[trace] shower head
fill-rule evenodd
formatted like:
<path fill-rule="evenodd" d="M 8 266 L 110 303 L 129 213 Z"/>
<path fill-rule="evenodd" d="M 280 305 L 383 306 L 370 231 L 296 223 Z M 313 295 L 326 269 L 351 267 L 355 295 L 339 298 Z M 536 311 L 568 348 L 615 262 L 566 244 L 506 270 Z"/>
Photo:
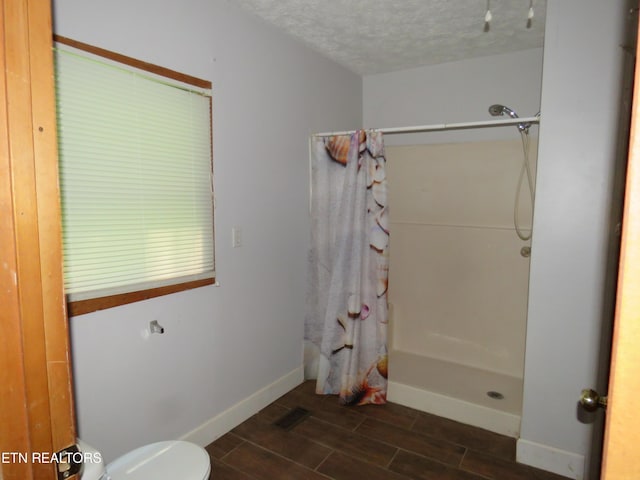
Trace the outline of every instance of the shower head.
<path fill-rule="evenodd" d="M 491 115 L 494 116 L 508 115 L 512 118 L 518 118 L 518 115 L 511 109 L 505 106 L 499 104 L 495 104 L 490 106 L 488 110 Z"/>
<path fill-rule="evenodd" d="M 490 106 L 488 110 L 491 116 L 498 116 L 507 115 L 514 119 L 519 118 L 515 111 L 503 105 L 495 104 Z M 517 125 L 518 129 L 522 132 L 523 131 L 527 133 L 530 126 L 530 123 L 521 123 Z"/>

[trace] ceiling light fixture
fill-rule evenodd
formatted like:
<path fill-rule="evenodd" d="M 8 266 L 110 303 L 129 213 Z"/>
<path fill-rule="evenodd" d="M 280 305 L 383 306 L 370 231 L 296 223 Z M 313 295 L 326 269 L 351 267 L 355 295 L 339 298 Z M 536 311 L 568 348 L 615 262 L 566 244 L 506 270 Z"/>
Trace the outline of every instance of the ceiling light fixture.
<path fill-rule="evenodd" d="M 483 32 L 489 32 L 490 30 L 490 23 L 492 19 L 492 15 L 490 9 L 490 0 L 487 0 L 487 7 L 485 16 L 484 20 L 485 20 Z"/>
<path fill-rule="evenodd" d="M 487 0 L 486 7 L 486 11 L 484 19 L 484 26 L 483 31 L 488 32 L 492 29 L 490 24 L 492 20 L 492 15 L 490 5 L 490 0 Z M 534 15 L 533 0 L 529 0 L 529 7 L 527 15 L 526 28 L 531 29 L 533 21 Z"/>
<path fill-rule="evenodd" d="M 533 4 L 533 0 L 530 0 L 530 4 L 527 18 L 526 27 L 528 29 L 530 29 L 532 25 L 532 20 L 534 16 Z"/>

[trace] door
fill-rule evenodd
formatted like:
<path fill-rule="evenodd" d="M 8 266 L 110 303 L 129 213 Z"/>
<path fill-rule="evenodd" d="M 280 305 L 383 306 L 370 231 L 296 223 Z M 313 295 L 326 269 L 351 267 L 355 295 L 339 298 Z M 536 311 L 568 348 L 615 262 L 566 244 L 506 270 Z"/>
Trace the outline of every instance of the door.
<path fill-rule="evenodd" d="M 635 79 L 626 185 L 615 319 L 614 328 L 603 457 L 602 476 L 603 480 L 634 479 L 640 478 L 640 418 L 638 414 L 640 406 L 640 194 L 640 69 L 636 63 Z"/>
<path fill-rule="evenodd" d="M 63 289 L 60 219 L 57 173 L 56 124 L 53 77 L 51 7 L 46 0 L 0 0 L 0 160 L 0 338 L 0 479 L 55 479 L 57 470 L 52 458 L 54 453 L 74 444 L 76 439 L 70 369 L 70 350 Z"/>
<path fill-rule="evenodd" d="M 606 260 L 605 280 L 599 350 L 595 352 L 597 369 L 594 384 L 584 385 L 585 389 L 592 388 L 597 391 L 579 400 L 585 408 L 577 411 L 578 419 L 584 423 L 592 424 L 592 438 L 586 466 L 587 474 L 585 478 L 594 479 L 600 478 L 602 469 L 603 443 L 605 431 L 605 412 L 597 410 L 597 392 L 604 396 L 608 388 L 612 350 L 612 340 L 616 303 L 618 296 L 618 280 L 622 266 L 620 265 L 621 253 L 621 228 L 624 212 L 624 200 L 627 170 L 629 163 L 631 124 L 633 105 L 636 43 L 637 44 L 638 17 L 630 7 L 639 0 L 625 0 L 629 8 L 621 10 L 621 14 L 625 15 L 623 38 L 625 38 L 619 53 L 624 56 L 623 62 L 621 98 L 616 128 L 617 136 L 617 151 L 613 170 L 615 174 L 613 181 L 612 196 L 610 204 L 609 236 L 608 241 L 609 247 Z"/>

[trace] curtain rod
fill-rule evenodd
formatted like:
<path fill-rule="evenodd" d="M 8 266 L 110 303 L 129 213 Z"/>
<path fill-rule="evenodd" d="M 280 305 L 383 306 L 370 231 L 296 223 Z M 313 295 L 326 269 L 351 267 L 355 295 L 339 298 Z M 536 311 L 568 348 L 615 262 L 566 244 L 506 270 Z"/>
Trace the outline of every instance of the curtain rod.
<path fill-rule="evenodd" d="M 533 116 L 535 117 L 512 118 L 501 120 L 494 120 L 470 122 L 442 124 L 423 125 L 419 126 L 397 127 L 373 129 L 374 130 L 386 134 L 415 133 L 438 131 L 467 129 L 493 127 L 506 126 L 522 124 L 539 124 L 540 120 L 540 116 Z M 339 135 L 350 135 L 356 131 L 354 129 L 349 131 L 327 132 L 311 134 L 312 136 L 319 137 L 323 137 Z"/>

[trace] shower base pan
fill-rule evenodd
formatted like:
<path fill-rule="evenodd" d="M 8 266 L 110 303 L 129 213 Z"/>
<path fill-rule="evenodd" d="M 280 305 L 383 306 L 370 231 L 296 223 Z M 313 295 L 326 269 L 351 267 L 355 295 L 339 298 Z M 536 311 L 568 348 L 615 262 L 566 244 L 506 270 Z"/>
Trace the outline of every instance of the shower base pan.
<path fill-rule="evenodd" d="M 519 437 L 522 403 L 522 379 L 442 360 L 400 351 L 390 351 L 389 359 L 388 400 L 415 409 L 516 438 Z"/>

